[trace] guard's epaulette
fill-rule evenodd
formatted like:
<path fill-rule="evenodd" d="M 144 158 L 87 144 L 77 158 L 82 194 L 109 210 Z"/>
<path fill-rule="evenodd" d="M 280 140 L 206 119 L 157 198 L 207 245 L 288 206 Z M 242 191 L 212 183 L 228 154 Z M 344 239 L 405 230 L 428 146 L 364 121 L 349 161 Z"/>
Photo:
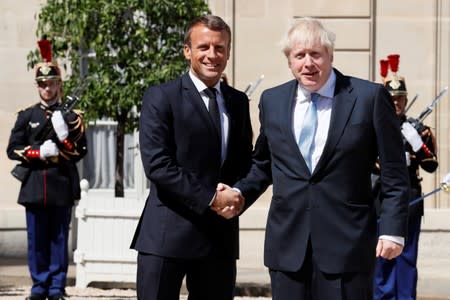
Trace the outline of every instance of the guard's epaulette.
<path fill-rule="evenodd" d="M 23 111 L 30 109 L 36 105 L 36 103 L 32 104 L 31 104 L 24 108 L 17 110 L 16 113 L 17 114 Z"/>

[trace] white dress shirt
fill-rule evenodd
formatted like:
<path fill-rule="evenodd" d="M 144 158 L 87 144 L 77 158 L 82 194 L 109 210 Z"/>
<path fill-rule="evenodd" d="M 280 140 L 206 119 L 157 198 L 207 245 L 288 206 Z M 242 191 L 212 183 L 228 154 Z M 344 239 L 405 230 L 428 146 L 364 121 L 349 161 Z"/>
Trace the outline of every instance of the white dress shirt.
<path fill-rule="evenodd" d="M 320 95 L 316 104 L 318 125 L 314 139 L 311 148 L 312 154 L 311 165 L 313 171 L 317 164 L 323 151 L 327 138 L 330 122 L 332 103 L 336 79 L 336 74 L 332 71 L 325 85 L 316 92 Z M 310 92 L 305 89 L 300 85 L 298 85 L 296 99 L 293 110 L 293 132 L 295 139 L 298 143 L 301 132 L 304 117 L 311 102 Z"/>

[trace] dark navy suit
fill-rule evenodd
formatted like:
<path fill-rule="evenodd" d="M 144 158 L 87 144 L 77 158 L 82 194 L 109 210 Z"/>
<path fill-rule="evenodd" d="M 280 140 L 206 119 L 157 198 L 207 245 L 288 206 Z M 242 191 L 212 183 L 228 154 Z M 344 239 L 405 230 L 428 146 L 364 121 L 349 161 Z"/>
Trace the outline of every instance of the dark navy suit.
<path fill-rule="evenodd" d="M 193 292 L 200 285 L 207 295 L 209 289 L 219 288 L 215 282 L 222 282 L 221 286 L 233 287 L 235 279 L 235 266 L 239 248 L 238 240 L 239 236 L 238 219 L 226 220 L 211 210 L 209 205 L 214 196 L 217 183 L 222 182 L 232 185 L 247 173 L 251 164 L 252 138 L 248 99 L 245 94 L 223 84 L 221 90 L 229 117 L 229 129 L 227 149 L 225 159 L 221 163 L 221 145 L 217 132 L 200 95 L 189 76 L 187 73 L 176 80 L 149 88 L 144 95 L 140 119 L 140 144 L 143 163 L 147 178 L 151 181 L 150 192 L 137 228 L 131 247 L 139 251 L 138 268 L 138 297 L 144 299 L 153 299 L 151 288 L 163 290 L 165 288 L 148 286 L 141 277 L 148 265 L 158 265 L 159 270 L 154 279 L 147 281 L 166 280 L 174 295 L 163 295 L 164 299 L 178 298 L 182 278 L 187 274 L 187 285 Z M 214 299 L 230 299 L 230 295 L 222 295 L 216 289 Z M 189 276 L 199 270 L 203 270 L 199 276 Z M 167 273 L 179 275 L 172 277 Z"/>
<path fill-rule="evenodd" d="M 298 83 L 294 80 L 262 92 L 260 104 L 260 134 L 256 143 L 252 168 L 248 176 L 236 185 L 246 198 L 246 205 L 250 205 L 269 184 L 273 184 L 273 194 L 268 217 L 266 232 L 264 262 L 269 269 L 288 273 L 297 272 L 312 260 L 319 270 L 327 274 L 363 273 L 371 276 L 374 267 L 377 238 L 376 215 L 371 189 L 371 172 L 378 155 L 384 162 L 381 177 L 384 193 L 380 231 L 382 235 L 406 236 L 408 181 L 400 128 L 388 92 L 381 85 L 346 76 L 336 71 L 336 84 L 332 106 L 330 125 L 324 150 L 317 165 L 311 174 L 300 152 L 292 130 L 293 109 Z M 369 295 L 366 290 L 363 295 L 347 295 L 345 299 L 364 299 Z M 273 299 L 292 299 L 288 292 Z M 316 296 L 312 299 L 342 299 Z M 368 278 L 364 285 L 372 285 Z"/>

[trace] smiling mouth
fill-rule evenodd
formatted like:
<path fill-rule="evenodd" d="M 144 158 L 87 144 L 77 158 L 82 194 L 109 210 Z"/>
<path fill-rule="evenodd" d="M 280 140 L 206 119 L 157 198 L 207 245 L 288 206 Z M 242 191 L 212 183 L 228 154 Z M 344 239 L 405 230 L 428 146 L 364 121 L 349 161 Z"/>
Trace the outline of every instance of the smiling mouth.
<path fill-rule="evenodd" d="M 214 69 L 219 67 L 219 64 L 204 63 L 204 66 L 208 67 L 206 68 Z"/>
<path fill-rule="evenodd" d="M 319 73 L 316 71 L 317 72 L 313 72 L 303 73 L 304 76 L 309 76 L 310 77 L 315 75 Z"/>

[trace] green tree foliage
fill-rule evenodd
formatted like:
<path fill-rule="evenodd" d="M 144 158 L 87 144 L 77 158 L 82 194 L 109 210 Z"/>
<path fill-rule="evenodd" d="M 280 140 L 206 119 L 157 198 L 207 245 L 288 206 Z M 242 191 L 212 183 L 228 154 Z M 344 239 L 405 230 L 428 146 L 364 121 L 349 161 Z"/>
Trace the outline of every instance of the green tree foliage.
<path fill-rule="evenodd" d="M 148 86 L 158 84 L 174 78 L 187 70 L 187 66 L 182 50 L 185 28 L 189 21 L 200 15 L 210 12 L 204 0 L 49 0 L 41 8 L 38 18 L 37 38 L 45 36 L 52 42 L 53 54 L 67 74 L 64 86 L 67 95 L 79 84 L 84 75 L 79 72 L 87 68 L 87 88 L 82 95 L 79 107 L 84 111 L 86 120 L 96 120 L 106 117 L 117 121 L 117 143 L 115 197 L 123 197 L 123 172 L 124 134 L 138 128 L 138 115 L 133 110 L 139 112 L 143 93 Z M 29 68 L 41 59 L 37 48 L 28 55 Z M 85 58 L 88 52 L 95 53 L 95 58 Z"/>

